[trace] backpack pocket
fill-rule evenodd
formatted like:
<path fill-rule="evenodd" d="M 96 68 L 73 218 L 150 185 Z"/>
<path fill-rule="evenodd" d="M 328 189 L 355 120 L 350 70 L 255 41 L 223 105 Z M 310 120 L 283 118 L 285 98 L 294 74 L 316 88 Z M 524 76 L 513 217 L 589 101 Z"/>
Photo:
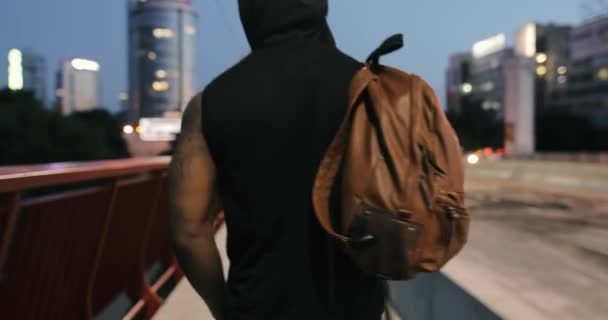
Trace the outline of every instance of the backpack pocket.
<path fill-rule="evenodd" d="M 348 235 L 351 240 L 347 244 L 347 253 L 364 272 L 376 275 L 387 280 L 396 279 L 408 279 L 414 276 L 415 270 L 415 259 L 417 243 L 423 226 L 409 219 L 412 214 L 404 211 L 393 214 L 362 204 L 357 210 L 352 224 L 349 229 Z"/>

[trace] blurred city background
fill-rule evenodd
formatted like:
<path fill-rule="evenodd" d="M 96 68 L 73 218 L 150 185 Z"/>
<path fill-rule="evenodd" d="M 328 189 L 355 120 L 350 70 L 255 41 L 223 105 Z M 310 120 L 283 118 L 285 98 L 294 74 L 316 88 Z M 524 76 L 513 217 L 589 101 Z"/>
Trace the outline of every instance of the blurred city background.
<path fill-rule="evenodd" d="M 173 142 L 180 131 L 181 114 L 188 100 L 219 74 L 250 53 L 240 25 L 236 0 L 170 0 L 54 1 L 26 0 L 4 2 L 0 8 L 0 90 L 0 319 L 35 319 L 132 318 L 185 319 L 201 318 L 205 308 L 183 279 L 168 244 L 162 211 L 166 209 L 166 170 Z M 376 1 L 330 1 L 329 21 L 340 49 L 361 60 L 389 34 L 404 33 L 406 48 L 386 58 L 385 63 L 422 76 L 433 86 L 462 142 L 467 163 L 467 200 L 474 218 L 469 246 L 441 275 L 422 276 L 415 281 L 391 284 L 393 317 L 409 319 L 605 319 L 608 309 L 608 104 L 608 0 L 427 1 L 418 3 L 394 0 Z M 217 237 L 226 237 L 222 227 Z"/>

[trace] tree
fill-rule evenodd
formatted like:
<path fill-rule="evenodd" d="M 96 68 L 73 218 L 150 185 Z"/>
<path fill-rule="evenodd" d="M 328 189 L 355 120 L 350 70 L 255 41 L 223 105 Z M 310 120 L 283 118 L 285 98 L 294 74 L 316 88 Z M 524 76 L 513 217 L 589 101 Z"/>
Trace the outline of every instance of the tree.
<path fill-rule="evenodd" d="M 122 138 L 119 124 L 106 110 L 98 110 L 81 113 L 76 113 L 66 117 L 55 111 L 46 111 L 31 93 L 0 90 L 0 165 L 30 164 L 69 161 L 79 161 L 122 158 L 129 156 L 126 144 Z"/>

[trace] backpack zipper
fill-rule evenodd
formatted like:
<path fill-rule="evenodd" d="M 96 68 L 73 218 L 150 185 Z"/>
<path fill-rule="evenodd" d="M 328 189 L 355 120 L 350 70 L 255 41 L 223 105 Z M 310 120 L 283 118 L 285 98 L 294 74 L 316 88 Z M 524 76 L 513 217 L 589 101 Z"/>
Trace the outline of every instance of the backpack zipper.
<path fill-rule="evenodd" d="M 445 230 L 446 234 L 445 239 L 445 245 L 448 252 L 451 244 L 455 226 L 455 221 L 463 218 L 466 216 L 462 213 L 465 209 L 461 206 L 455 204 L 450 201 L 441 197 L 437 199 L 441 206 L 441 211 L 443 211 L 438 214 L 443 214 L 449 222 L 449 226 L 446 226 Z M 444 219 L 440 217 L 440 219 Z"/>

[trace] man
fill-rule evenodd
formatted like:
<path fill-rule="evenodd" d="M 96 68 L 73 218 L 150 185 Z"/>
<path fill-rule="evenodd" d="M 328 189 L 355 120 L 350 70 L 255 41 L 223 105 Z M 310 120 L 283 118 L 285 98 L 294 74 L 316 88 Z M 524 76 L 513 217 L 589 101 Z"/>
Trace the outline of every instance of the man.
<path fill-rule="evenodd" d="M 240 16 L 253 53 L 217 78 L 200 94 L 191 101 L 184 115 L 182 132 L 177 143 L 170 171 L 171 223 L 178 259 L 187 277 L 218 319 L 238 320 L 243 319 L 363 319 L 379 319 L 383 310 L 384 296 L 384 283 L 359 271 L 339 250 L 336 245 L 321 229 L 314 217 L 311 198 L 312 186 L 319 164 L 344 115 L 347 106 L 349 83 L 361 64 L 337 50 L 326 20 L 327 0 L 239 0 Z M 227 247 L 231 264 L 227 284 L 223 278 L 220 260 L 213 236 L 213 224 L 216 213 L 224 209 L 228 234 Z"/>

